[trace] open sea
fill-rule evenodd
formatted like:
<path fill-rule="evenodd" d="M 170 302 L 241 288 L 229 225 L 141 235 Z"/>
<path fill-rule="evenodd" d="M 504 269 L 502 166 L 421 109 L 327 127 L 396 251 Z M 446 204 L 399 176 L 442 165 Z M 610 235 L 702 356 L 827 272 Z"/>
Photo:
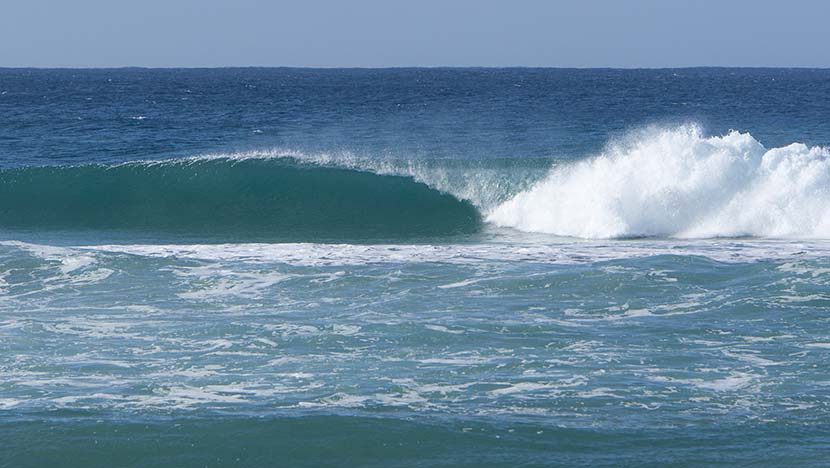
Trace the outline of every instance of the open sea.
<path fill-rule="evenodd" d="M 830 70 L 808 69 L 248 69 L 0 69 L 0 467 L 577 467 L 830 466 Z"/>

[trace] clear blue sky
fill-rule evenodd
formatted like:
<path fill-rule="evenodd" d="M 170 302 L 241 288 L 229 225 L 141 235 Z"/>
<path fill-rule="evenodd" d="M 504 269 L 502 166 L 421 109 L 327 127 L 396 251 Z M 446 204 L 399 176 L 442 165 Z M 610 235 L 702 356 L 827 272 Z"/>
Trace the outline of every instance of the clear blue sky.
<path fill-rule="evenodd" d="M 797 66 L 830 67 L 830 1 L 822 0 L 581 0 L 479 0 L 340 0 L 263 1 L 259 0 L 1 0 L 0 5 L 0 66 L 79 67 L 146 66 L 160 67 L 227 66 L 309 66 L 334 67 L 457 66 L 649 67 L 694 66 Z"/>

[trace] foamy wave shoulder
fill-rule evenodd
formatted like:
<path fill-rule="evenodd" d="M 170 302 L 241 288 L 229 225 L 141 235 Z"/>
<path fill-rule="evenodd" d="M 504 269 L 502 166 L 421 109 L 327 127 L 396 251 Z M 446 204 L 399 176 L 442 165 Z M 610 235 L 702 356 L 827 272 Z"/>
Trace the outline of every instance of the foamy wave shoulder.
<path fill-rule="evenodd" d="M 685 125 L 680 127 L 645 130 L 611 146 L 601 155 L 566 166 L 556 167 L 542 180 L 491 210 L 485 218 L 496 225 L 527 231 L 586 238 L 611 238 L 649 236 L 695 238 L 751 236 L 777 238 L 830 238 L 830 152 L 827 148 L 806 146 L 800 143 L 768 150 L 750 134 L 734 131 L 722 136 L 706 137 L 698 125 Z"/>

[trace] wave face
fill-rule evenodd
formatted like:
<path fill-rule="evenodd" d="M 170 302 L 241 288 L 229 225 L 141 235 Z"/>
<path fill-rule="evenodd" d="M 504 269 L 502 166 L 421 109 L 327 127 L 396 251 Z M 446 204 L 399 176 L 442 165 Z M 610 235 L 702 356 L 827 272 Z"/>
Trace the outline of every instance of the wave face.
<path fill-rule="evenodd" d="M 698 126 L 686 125 L 668 129 L 652 128 L 630 136 L 623 141 L 611 146 L 600 156 L 569 165 L 553 168 L 545 178 L 490 211 L 486 218 L 489 222 L 526 231 L 586 238 L 615 238 L 648 236 L 696 238 L 751 236 L 777 238 L 830 238 L 830 150 L 796 143 L 784 147 L 767 150 L 748 133 L 732 132 L 724 136 L 705 137 Z"/>
<path fill-rule="evenodd" d="M 260 160 L 287 160 L 310 166 L 337 168 L 386 175 L 409 177 L 434 189 L 471 203 L 484 213 L 518 193 L 529 188 L 537 181 L 543 178 L 551 167 L 552 158 L 442 159 L 417 158 L 409 159 L 368 157 L 346 151 L 310 153 L 278 148 L 274 149 L 201 155 L 188 158 L 182 161 L 203 161 L 220 160 L 237 161 Z"/>
<path fill-rule="evenodd" d="M 480 213 L 469 203 L 433 189 L 408 177 L 376 174 L 349 169 L 309 165 L 290 158 L 234 160 L 230 157 L 105 165 L 18 168 L 0 171 L 0 228 L 8 230 L 80 230 L 144 232 L 151 234 L 170 234 L 218 240 L 321 241 L 408 239 L 471 233 L 480 229 Z"/>

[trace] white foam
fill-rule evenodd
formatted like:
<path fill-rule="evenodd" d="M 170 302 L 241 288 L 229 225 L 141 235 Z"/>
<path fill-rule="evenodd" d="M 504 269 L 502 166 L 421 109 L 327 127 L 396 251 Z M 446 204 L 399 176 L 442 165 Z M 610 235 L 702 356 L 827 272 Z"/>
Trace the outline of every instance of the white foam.
<path fill-rule="evenodd" d="M 454 330 L 442 325 L 432 324 L 424 324 L 424 328 L 435 331 L 452 334 L 464 334 L 464 330 Z"/>
<path fill-rule="evenodd" d="M 177 268 L 173 270 L 178 276 L 195 277 L 202 280 L 209 279 L 208 284 L 178 294 L 182 299 L 200 300 L 230 297 L 244 297 L 253 299 L 261 296 L 262 292 L 273 286 L 294 276 L 272 272 L 248 273 L 230 271 L 220 267 L 201 266 L 195 267 Z"/>
<path fill-rule="evenodd" d="M 451 289 L 458 288 L 474 284 L 479 282 L 484 279 L 478 278 L 470 278 L 460 281 L 442 285 L 436 286 L 440 289 Z"/>
<path fill-rule="evenodd" d="M 704 390 L 719 392 L 732 392 L 748 388 L 759 379 L 758 375 L 740 372 L 733 372 L 722 378 L 711 380 L 705 380 L 701 378 L 690 378 L 686 379 L 660 376 L 654 376 L 648 378 L 655 382 L 682 384 L 689 385 Z"/>
<path fill-rule="evenodd" d="M 751 385 L 758 377 L 757 375 L 742 373 L 733 373 L 721 379 L 717 379 L 712 381 L 694 382 L 694 385 L 701 389 L 717 391 L 718 392 L 725 392 L 741 390 Z"/>
<path fill-rule="evenodd" d="M 69 248 L 39 244 L 29 243 L 11 240 L 0 242 L 0 245 L 18 248 L 24 250 L 37 257 L 48 261 L 52 261 L 60 263 L 59 271 L 65 275 L 87 267 L 95 263 L 95 258 L 78 251 Z"/>
<path fill-rule="evenodd" d="M 529 393 L 552 390 L 557 390 L 559 386 L 550 383 L 528 382 L 518 382 L 520 383 L 511 384 L 506 387 L 495 389 L 490 391 L 490 394 L 498 396 L 519 393 Z"/>
<path fill-rule="evenodd" d="M 80 246 L 61 248 L 61 256 L 113 254 L 124 254 L 157 258 L 177 258 L 213 261 L 237 261 L 249 263 L 279 263 L 302 266 L 317 266 L 431 262 L 454 264 L 465 264 L 495 261 L 519 261 L 562 264 L 582 264 L 661 255 L 699 256 L 722 262 L 748 262 L 764 260 L 805 260 L 830 256 L 830 241 L 738 240 L 712 240 L 596 241 L 558 240 L 545 243 L 504 243 L 498 242 L 475 244 L 411 244 L 407 245 L 385 244 L 368 245 L 292 243 L 268 244 L 157 244 L 107 245 Z M 0 243 L 36 252 L 41 246 L 17 242 Z M 204 270 L 191 269 L 192 273 L 209 274 L 212 266 Z M 283 281 L 286 276 L 275 276 L 271 281 Z"/>
<path fill-rule="evenodd" d="M 611 146 L 601 155 L 569 165 L 555 168 L 541 181 L 495 208 L 487 216 L 487 220 L 498 225 L 526 231 L 586 238 L 612 238 L 642 236 L 697 238 L 750 236 L 773 238 L 830 238 L 830 151 L 826 148 L 811 148 L 799 143 L 769 150 L 747 133 L 732 132 L 723 136 L 705 137 L 697 125 L 686 125 L 668 129 L 653 128 L 633 135 L 625 142 Z"/>

